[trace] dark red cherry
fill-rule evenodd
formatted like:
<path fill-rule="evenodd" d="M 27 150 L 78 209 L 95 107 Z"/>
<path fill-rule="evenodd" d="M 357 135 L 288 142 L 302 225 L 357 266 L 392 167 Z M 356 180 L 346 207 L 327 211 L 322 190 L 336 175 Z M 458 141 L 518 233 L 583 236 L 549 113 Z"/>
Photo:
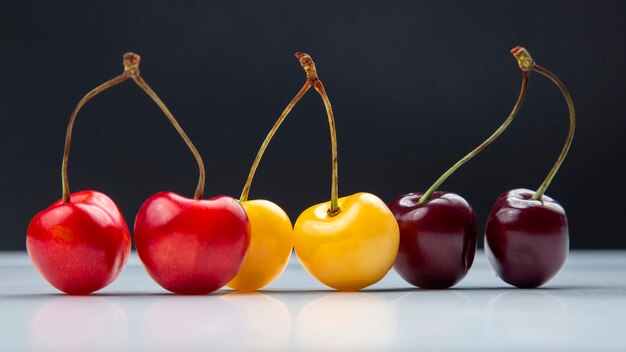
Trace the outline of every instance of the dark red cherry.
<path fill-rule="evenodd" d="M 522 288 L 535 288 L 544 284 L 556 275 L 563 266 L 568 256 L 569 244 L 568 224 L 566 215 L 562 206 L 550 197 L 544 195 L 540 200 L 531 200 L 535 192 L 527 189 L 516 189 L 504 193 L 499 197 L 489 215 L 486 226 L 485 239 L 485 252 L 492 267 L 499 277 L 509 284 Z"/>
<path fill-rule="evenodd" d="M 423 192 L 411 193 L 398 197 L 388 205 L 398 222 L 400 230 L 400 245 L 394 268 L 403 279 L 415 286 L 432 289 L 442 289 L 451 287 L 464 278 L 471 267 L 474 259 L 476 248 L 476 220 L 474 212 L 466 200 L 457 194 L 437 191 L 433 193 L 428 201 L 418 204 Z"/>

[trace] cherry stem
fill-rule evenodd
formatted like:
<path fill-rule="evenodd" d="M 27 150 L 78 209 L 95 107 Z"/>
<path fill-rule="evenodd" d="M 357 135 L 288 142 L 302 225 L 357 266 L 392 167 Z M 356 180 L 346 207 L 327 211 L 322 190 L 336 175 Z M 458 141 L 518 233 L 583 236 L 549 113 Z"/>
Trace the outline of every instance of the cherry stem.
<path fill-rule="evenodd" d="M 149 95 L 162 111 L 182 138 L 195 158 L 198 168 L 199 174 L 197 186 L 193 198 L 197 200 L 202 199 L 205 185 L 205 167 L 201 156 L 197 149 L 165 104 L 163 102 L 140 75 L 137 70 L 137 74 L 131 76 L 136 84 L 144 90 Z"/>
<path fill-rule="evenodd" d="M 73 127 L 77 115 L 81 108 L 91 99 L 103 91 L 121 83 L 131 78 L 152 98 L 165 114 L 189 147 L 197 161 L 200 175 L 194 198 L 198 199 L 202 198 L 205 180 L 205 174 L 204 165 L 199 153 L 170 111 L 161 100 L 140 75 L 139 64 L 141 59 L 140 56 L 132 53 L 127 53 L 123 55 L 124 72 L 118 76 L 106 82 L 95 88 L 84 96 L 78 103 L 73 112 L 68 123 L 62 165 L 62 199 L 64 203 L 70 202 L 70 191 L 67 170 Z"/>
<path fill-rule="evenodd" d="M 337 215 L 341 211 L 338 205 L 338 174 L 337 151 L 337 143 L 336 130 L 333 111 L 328 97 L 322 83 L 319 79 L 313 60 L 308 54 L 297 52 L 295 54 L 306 74 L 307 79 L 304 85 L 283 111 L 267 135 L 256 155 L 240 197 L 240 202 L 247 201 L 251 185 L 253 179 L 261 159 L 271 140 L 283 122 L 294 107 L 311 87 L 315 88 L 322 98 L 327 112 L 331 138 L 332 152 L 332 174 L 331 197 L 331 206 L 327 213 L 331 216 Z"/>
<path fill-rule="evenodd" d="M 331 198 L 330 207 L 327 212 L 330 217 L 335 216 L 341 212 L 338 203 L 338 163 L 337 140 L 335 120 L 331 104 L 322 82 L 319 78 L 316 69 L 313 59 L 306 53 L 297 52 L 295 55 L 298 60 L 305 71 L 307 76 L 307 80 L 312 82 L 315 89 L 318 92 L 322 99 L 326 109 L 330 133 L 331 145 L 332 168 L 331 185 Z"/>
<path fill-rule="evenodd" d="M 312 82 L 308 80 L 306 82 L 297 94 L 285 108 L 267 135 L 256 155 L 240 197 L 240 202 L 244 202 L 248 200 L 249 193 L 254 176 L 265 151 L 273 137 L 283 122 L 294 107 L 304 95 L 312 86 Z"/>
<path fill-rule="evenodd" d="M 74 123 L 78 113 L 87 102 L 95 96 L 105 90 L 121 83 L 128 79 L 129 75 L 127 71 L 93 89 L 80 100 L 70 117 L 67 127 L 64 151 L 62 162 L 62 199 L 65 204 L 71 201 L 70 196 L 69 182 L 67 169 L 73 129 Z"/>
<path fill-rule="evenodd" d="M 534 65 L 531 70 L 539 73 L 548 78 L 554 83 L 555 83 L 565 98 L 568 107 L 569 115 L 569 129 L 565 143 L 560 154 L 548 175 L 532 197 L 533 200 L 540 200 L 558 171 L 566 156 L 570 148 L 573 138 L 575 130 L 575 111 L 572 99 L 567 89 L 560 79 L 548 70 L 538 65 Z"/>
<path fill-rule="evenodd" d="M 435 182 L 419 199 L 418 204 L 422 204 L 428 201 L 432 195 L 448 177 L 452 175 L 456 170 L 483 150 L 499 137 L 503 133 L 513 120 L 520 109 L 525 96 L 530 75 L 529 71 L 534 63 L 528 52 L 522 53 L 514 52 L 515 48 L 511 53 L 515 56 L 522 71 L 522 79 L 520 92 L 516 102 L 511 112 L 507 118 L 497 130 L 488 138 L 477 147 L 457 162 L 435 181 Z"/>
<path fill-rule="evenodd" d="M 332 155 L 332 169 L 331 192 L 331 202 L 329 210 L 327 212 L 330 217 L 334 216 L 340 213 L 341 211 L 338 204 L 338 169 L 337 142 L 336 129 L 333 110 L 329 99 L 321 81 L 317 80 L 314 85 L 315 90 L 319 93 L 324 103 L 326 109 L 330 132 Z"/>

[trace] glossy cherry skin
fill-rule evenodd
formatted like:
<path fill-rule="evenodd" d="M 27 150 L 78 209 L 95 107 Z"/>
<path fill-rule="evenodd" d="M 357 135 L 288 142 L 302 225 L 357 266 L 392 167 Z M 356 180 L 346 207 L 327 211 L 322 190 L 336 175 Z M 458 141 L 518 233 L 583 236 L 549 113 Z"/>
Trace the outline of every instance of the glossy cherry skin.
<path fill-rule="evenodd" d="M 247 214 L 251 228 L 251 240 L 247 255 L 241 268 L 235 277 L 226 285 L 236 290 L 249 291 L 261 289 L 272 282 L 281 275 L 287 266 L 293 247 L 293 226 L 287 214 L 276 204 L 267 200 L 258 199 L 240 202 Z"/>
<path fill-rule="evenodd" d="M 498 276 L 507 283 L 522 288 L 535 288 L 541 286 L 555 276 L 563 266 L 567 258 L 569 249 L 569 238 L 567 218 L 563 207 L 551 198 L 544 195 L 541 201 L 530 199 L 535 192 L 527 189 L 516 189 L 504 193 L 500 195 L 490 213 L 487 221 L 485 233 L 485 252 L 492 267 Z"/>
<path fill-rule="evenodd" d="M 221 288 L 235 276 L 241 268 L 250 244 L 250 224 L 244 209 L 238 201 L 230 197 L 220 196 L 207 200 L 198 200 L 186 198 L 172 192 L 161 192 L 150 197 L 141 207 L 136 217 L 134 231 L 137 252 L 147 272 L 162 287 L 172 292 L 182 294 L 206 294 Z"/>
<path fill-rule="evenodd" d="M 339 213 L 331 216 L 328 212 L 330 208 L 330 202 L 319 203 L 310 207 L 301 213 L 294 226 L 294 250 L 300 262 L 306 271 L 325 285 L 341 291 L 354 291 L 373 285 L 382 279 L 391 269 L 398 252 L 399 240 L 398 225 L 393 215 L 384 202 L 374 194 L 362 192 L 338 198 Z"/>
<path fill-rule="evenodd" d="M 466 200 L 454 193 L 434 192 L 430 200 L 422 204 L 417 204 L 423 192 L 405 194 L 390 202 L 389 207 L 398 222 L 400 230 L 400 241 L 399 252 L 393 267 L 403 279 L 414 286 L 430 289 L 442 289 L 451 287 L 464 278 L 472 266 L 476 250 L 477 235 L 475 214 Z"/>
<path fill-rule="evenodd" d="M 29 224 L 26 243 L 29 256 L 37 270 L 50 284 L 59 290 L 71 295 L 85 295 L 104 288 L 118 277 L 126 263 L 131 249 L 131 243 L 129 229 L 118 208 L 110 198 L 100 192 L 87 190 L 70 194 L 71 202 L 63 203 L 61 199 L 35 216 Z"/>

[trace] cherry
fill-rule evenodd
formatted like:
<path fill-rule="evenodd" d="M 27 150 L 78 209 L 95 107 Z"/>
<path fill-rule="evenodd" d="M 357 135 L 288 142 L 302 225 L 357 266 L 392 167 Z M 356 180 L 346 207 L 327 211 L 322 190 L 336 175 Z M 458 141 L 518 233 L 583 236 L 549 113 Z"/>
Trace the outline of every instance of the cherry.
<path fill-rule="evenodd" d="M 384 277 L 391 268 L 398 252 L 399 236 L 398 225 L 391 212 L 382 200 L 373 194 L 361 192 L 341 198 L 338 197 L 338 173 L 337 140 L 334 115 L 330 101 L 316 70 L 315 64 L 310 56 L 304 53 L 295 53 L 308 78 L 303 88 L 313 87 L 321 97 L 326 109 L 330 132 L 332 172 L 331 181 L 331 200 L 310 207 L 301 213 L 294 226 L 294 249 L 301 263 L 308 272 L 322 283 L 339 290 L 356 290 L 372 285 Z"/>
<path fill-rule="evenodd" d="M 52 286 L 68 294 L 79 295 L 88 294 L 101 289 L 109 284 L 118 277 L 127 261 L 131 247 L 130 233 L 127 224 L 115 203 L 108 197 L 100 192 L 89 190 L 70 194 L 68 175 L 67 169 L 73 128 L 78 112 L 89 100 L 101 92 L 122 82 L 129 78 L 134 64 L 134 57 L 127 53 L 124 57 L 125 71 L 120 75 L 102 84 L 85 95 L 76 106 L 68 122 L 62 165 L 62 199 L 54 203 L 50 207 L 34 216 L 28 227 L 26 243 L 29 256 L 40 273 Z"/>
<path fill-rule="evenodd" d="M 205 181 L 205 169 L 201 156 L 182 128 L 166 106 L 140 75 L 138 66 L 140 57 L 134 54 L 130 77 L 156 102 L 188 146 L 195 158 L 199 169 L 199 177 L 193 200 L 171 192 L 160 192 L 148 198 L 143 204 L 136 215 L 134 228 L 135 244 L 139 257 L 148 274 L 162 287 L 172 292 L 182 294 L 206 294 L 221 288 L 233 278 L 241 268 L 250 243 L 250 224 L 244 209 L 238 201 L 228 196 L 220 196 L 207 200 L 202 199 Z"/>
<path fill-rule="evenodd" d="M 550 79 L 560 89 L 568 105 L 570 126 L 565 144 L 555 164 L 537 191 L 532 191 L 525 189 L 517 189 L 506 192 L 499 196 L 488 217 L 485 234 L 485 251 L 490 264 L 499 277 L 509 284 L 522 288 L 535 288 L 544 284 L 556 275 L 563 266 L 568 256 L 569 242 L 568 222 L 564 209 L 559 203 L 544 194 L 566 156 L 572 142 L 575 128 L 575 109 L 570 95 L 564 84 L 551 72 L 536 64 L 526 49 L 518 46 L 511 51 L 517 58 L 521 69 L 527 74 L 534 71 Z"/>
<path fill-rule="evenodd" d="M 149 275 L 162 287 L 172 292 L 180 294 L 204 294 L 212 292 L 222 287 L 235 277 L 242 265 L 250 242 L 250 225 L 244 208 L 233 198 L 226 196 L 220 196 L 207 200 L 186 198 L 171 192 L 162 192 L 152 196 L 141 206 L 135 221 L 135 244 L 140 258 Z"/>
<path fill-rule="evenodd" d="M 110 198 L 100 192 L 88 190 L 70 194 L 71 201 L 66 202 L 62 199 L 54 203 L 47 209 L 39 213 L 31 220 L 27 234 L 27 247 L 28 253 L 36 268 L 49 283 L 59 290 L 72 295 L 85 295 L 104 288 L 119 276 L 128 259 L 131 245 L 129 230 L 118 208 Z"/>
<path fill-rule="evenodd" d="M 403 279 L 415 286 L 431 289 L 441 289 L 448 288 L 456 284 L 464 278 L 472 266 L 475 254 L 477 238 L 475 214 L 468 202 L 459 195 L 452 193 L 436 191 L 446 179 L 460 167 L 496 140 L 512 121 L 519 110 L 525 95 L 529 75 L 524 70 L 520 93 L 514 108 L 506 120 L 490 137 L 446 171 L 426 192 L 409 193 L 398 197 L 388 205 L 399 224 L 400 232 L 400 245 L 394 268 Z"/>
<path fill-rule="evenodd" d="M 485 251 L 490 264 L 499 277 L 508 283 L 521 288 L 533 288 L 541 286 L 555 276 L 565 263 L 568 253 L 569 242 L 567 217 L 562 206 L 551 198 L 544 195 L 541 201 L 532 199 L 535 192 L 527 189 L 516 189 L 504 193 L 499 196 L 489 215 L 486 226 Z"/>
<path fill-rule="evenodd" d="M 476 221 L 474 212 L 465 199 L 455 193 L 434 192 L 428 202 L 420 204 L 419 200 L 425 193 L 417 192 L 401 196 L 392 201 L 389 206 L 399 224 L 400 232 L 400 245 L 394 268 L 403 279 L 414 286 L 432 289 L 441 289 L 453 286 L 463 278 L 471 268 L 474 258 L 476 247 Z"/>

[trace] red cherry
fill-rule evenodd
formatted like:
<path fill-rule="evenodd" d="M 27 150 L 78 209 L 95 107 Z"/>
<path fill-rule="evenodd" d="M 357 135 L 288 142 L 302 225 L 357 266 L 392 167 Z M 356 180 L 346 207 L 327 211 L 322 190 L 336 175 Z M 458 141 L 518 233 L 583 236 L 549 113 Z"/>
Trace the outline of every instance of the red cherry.
<path fill-rule="evenodd" d="M 86 191 L 70 194 L 68 174 L 68 163 L 71 144 L 73 127 L 78 113 L 87 102 L 101 92 L 125 81 L 133 75 L 138 74 L 139 57 L 130 53 L 123 56 L 125 69 L 123 73 L 93 89 L 80 100 L 72 113 L 68 122 L 61 170 L 62 186 L 62 199 L 38 214 L 32 219 L 27 232 L 27 250 L 35 266 L 48 282 L 56 288 L 69 294 L 88 294 L 104 287 L 113 281 L 120 273 L 128 258 L 130 250 L 130 235 L 127 225 L 115 203 L 107 196 L 96 191 Z"/>
<path fill-rule="evenodd" d="M 503 193 L 497 200 L 488 218 L 485 236 L 485 251 L 491 265 L 495 272 L 506 282 L 521 288 L 535 288 L 541 286 L 557 274 L 564 264 L 568 255 L 569 245 L 568 223 L 563 207 L 551 198 L 543 195 L 561 166 L 570 148 L 574 135 L 576 122 L 574 105 L 568 90 L 558 77 L 546 69 L 536 64 L 526 49 L 518 46 L 511 51 L 518 60 L 520 68 L 527 73 L 536 72 L 549 79 L 559 88 L 567 104 L 569 113 L 569 129 L 565 143 L 553 167 L 537 190 L 517 189 Z"/>
<path fill-rule="evenodd" d="M 244 209 L 237 200 L 226 196 L 220 196 L 207 200 L 190 199 L 171 192 L 161 192 L 149 198 L 141 207 L 136 217 L 134 229 L 136 249 L 143 264 L 152 278 L 165 289 L 180 294 L 204 294 L 212 292 L 220 288 L 230 281 L 238 272 L 245 258 L 250 242 L 250 224 Z"/>
<path fill-rule="evenodd" d="M 489 215 L 486 226 L 485 239 L 485 252 L 492 267 L 499 277 L 509 284 L 522 288 L 533 288 L 541 286 L 555 276 L 563 266 L 568 256 L 569 244 L 568 224 L 564 209 L 553 199 L 544 195 L 541 200 L 531 200 L 535 192 L 527 189 L 516 189 L 504 193 L 499 197 Z"/>
<path fill-rule="evenodd" d="M 476 220 L 474 212 L 466 200 L 457 194 L 436 191 L 432 194 L 430 200 L 419 205 L 419 200 L 423 196 L 422 192 L 406 194 L 397 198 L 390 203 L 389 207 L 398 222 L 400 230 L 400 245 L 394 268 L 402 278 L 411 284 L 422 288 L 437 289 L 449 288 L 463 279 L 472 266 L 476 249 Z"/>
<path fill-rule="evenodd" d="M 39 272 L 54 287 L 66 293 L 76 295 L 85 295 L 101 289 L 111 283 L 121 272 L 129 256 L 131 245 L 129 229 L 118 208 L 110 198 L 98 191 L 82 191 L 71 194 L 71 202 L 58 201 L 39 213 L 31 220 L 27 233 L 27 249 L 30 257 Z"/>

